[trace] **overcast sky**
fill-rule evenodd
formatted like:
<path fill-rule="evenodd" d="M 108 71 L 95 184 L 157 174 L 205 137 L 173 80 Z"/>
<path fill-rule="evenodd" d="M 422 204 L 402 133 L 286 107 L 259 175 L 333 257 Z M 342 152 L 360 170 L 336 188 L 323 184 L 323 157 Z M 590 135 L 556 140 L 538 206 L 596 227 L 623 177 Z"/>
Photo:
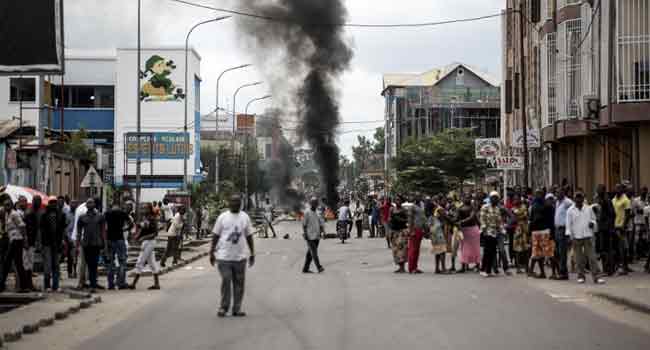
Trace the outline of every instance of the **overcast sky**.
<path fill-rule="evenodd" d="M 354 56 L 350 70 L 341 77 L 340 86 L 341 113 L 343 121 L 383 120 L 383 100 L 380 96 L 383 72 L 422 72 L 454 62 L 463 62 L 479 67 L 497 78 L 501 77 L 500 18 L 494 18 L 477 22 L 453 24 L 435 27 L 398 29 L 377 29 L 347 28 L 346 36 L 354 50 Z M 137 30 L 136 0 L 66 0 L 65 7 L 66 48 L 75 49 L 113 49 L 117 47 L 135 47 Z M 345 0 L 349 13 L 349 23 L 396 23 L 425 22 L 474 17 L 498 13 L 505 5 L 505 0 Z M 255 54 L 244 49 L 234 21 L 227 20 L 222 22 L 204 25 L 192 33 L 191 44 L 202 57 L 201 74 L 203 80 L 201 101 L 203 114 L 215 109 L 215 85 L 218 74 L 224 69 L 245 63 L 257 62 Z M 143 0 L 142 33 L 143 46 L 183 46 L 187 30 L 195 23 L 221 15 L 208 10 L 192 8 L 166 0 Z M 221 105 L 231 102 L 233 90 L 245 83 L 265 79 L 261 69 L 252 68 L 230 73 L 221 80 Z M 358 134 L 373 135 L 371 129 L 382 124 L 347 124 L 342 126 L 339 144 L 343 153 L 349 155 Z M 243 110 L 247 100 L 268 94 L 268 87 L 261 86 L 243 90 L 238 97 L 238 110 Z M 237 1 L 221 0 L 192 0 L 193 2 L 225 8 L 237 8 Z M 250 108 L 253 113 L 260 113 L 274 101 L 258 103 Z M 360 133 L 348 133 L 352 130 L 367 130 Z"/>

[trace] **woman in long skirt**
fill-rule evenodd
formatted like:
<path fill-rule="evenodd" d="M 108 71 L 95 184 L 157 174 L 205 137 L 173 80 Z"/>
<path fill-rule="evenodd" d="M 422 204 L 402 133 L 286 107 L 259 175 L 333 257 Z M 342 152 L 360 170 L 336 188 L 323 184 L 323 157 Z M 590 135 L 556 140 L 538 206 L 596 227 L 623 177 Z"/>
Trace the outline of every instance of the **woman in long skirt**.
<path fill-rule="evenodd" d="M 395 273 L 404 273 L 405 271 L 404 265 L 405 265 L 407 258 L 407 251 L 409 234 L 408 221 L 408 214 L 406 209 L 402 207 L 402 199 L 398 198 L 395 202 L 396 206 L 391 208 L 390 215 L 390 221 L 389 221 L 391 233 L 391 247 L 395 264 L 399 266 Z"/>
<path fill-rule="evenodd" d="M 445 216 L 445 211 L 442 206 L 436 205 L 433 215 L 430 219 L 431 223 L 430 230 L 431 234 L 432 248 L 431 250 L 435 257 L 435 273 L 437 274 L 446 272 L 445 264 L 447 248 L 447 240 L 445 236 L 443 220 Z"/>
<path fill-rule="evenodd" d="M 474 264 L 477 269 L 478 269 L 481 260 L 480 243 L 480 235 L 479 222 L 475 211 L 471 201 L 471 197 L 468 196 L 463 199 L 463 206 L 458 211 L 459 222 L 458 223 L 463 236 L 463 243 L 461 247 L 461 263 L 462 265 L 461 272 L 465 272 L 469 267 L 470 264 Z"/>
<path fill-rule="evenodd" d="M 528 209 L 526 205 L 522 203 L 519 197 L 515 197 L 513 201 L 513 213 L 517 221 L 517 223 L 513 237 L 513 251 L 515 252 L 516 258 L 517 273 L 521 273 L 523 268 L 528 269 L 528 253 L 531 246 L 529 234 L 528 213 Z"/>

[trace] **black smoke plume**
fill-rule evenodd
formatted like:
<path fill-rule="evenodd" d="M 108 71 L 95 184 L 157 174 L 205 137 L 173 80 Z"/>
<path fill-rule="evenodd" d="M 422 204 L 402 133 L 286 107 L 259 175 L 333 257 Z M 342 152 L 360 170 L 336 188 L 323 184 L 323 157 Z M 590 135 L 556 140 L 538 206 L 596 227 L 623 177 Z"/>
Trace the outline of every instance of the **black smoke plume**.
<path fill-rule="evenodd" d="M 238 22 L 240 27 L 247 35 L 251 51 L 255 54 L 272 87 L 275 103 L 280 94 L 285 97 L 287 105 L 283 109 L 293 108 L 299 117 L 298 135 L 310 145 L 314 152 L 315 160 L 319 166 L 329 206 L 336 206 L 338 202 L 339 149 L 335 142 L 336 132 L 340 122 L 339 106 L 334 84 L 344 70 L 348 69 L 352 56 L 352 51 L 344 39 L 343 28 L 339 24 L 344 23 L 347 17 L 347 11 L 341 0 L 243 0 L 236 2 L 254 13 L 276 19 L 270 20 L 240 18 Z"/>

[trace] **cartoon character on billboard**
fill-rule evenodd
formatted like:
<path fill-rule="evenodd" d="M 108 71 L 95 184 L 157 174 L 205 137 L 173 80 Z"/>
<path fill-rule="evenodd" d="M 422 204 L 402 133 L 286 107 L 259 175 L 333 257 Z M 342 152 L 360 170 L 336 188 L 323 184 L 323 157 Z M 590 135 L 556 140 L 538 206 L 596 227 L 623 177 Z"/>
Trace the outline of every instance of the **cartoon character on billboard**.
<path fill-rule="evenodd" d="M 172 60 L 168 60 L 158 55 L 153 55 L 145 62 L 145 71 L 141 73 L 140 79 L 146 79 L 140 93 L 140 97 L 142 101 L 179 101 L 185 98 L 185 94 L 182 88 L 177 87 L 169 77 L 176 66 Z"/>

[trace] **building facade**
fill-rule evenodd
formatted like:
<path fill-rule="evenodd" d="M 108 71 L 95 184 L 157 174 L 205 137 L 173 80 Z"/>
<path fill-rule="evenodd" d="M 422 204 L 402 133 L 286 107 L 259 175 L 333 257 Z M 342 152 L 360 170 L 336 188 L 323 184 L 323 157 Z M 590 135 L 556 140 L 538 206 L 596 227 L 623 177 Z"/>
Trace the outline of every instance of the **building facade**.
<path fill-rule="evenodd" d="M 650 183 L 650 162 L 641 152 L 650 148 L 650 0 L 597 0 L 585 2 L 572 0 L 509 0 L 504 23 L 504 80 L 512 80 L 513 87 L 519 85 L 516 74 L 520 72 L 519 27 L 519 8 L 524 8 L 524 53 L 527 70 L 526 99 L 518 108 L 513 102 L 513 115 L 503 114 L 504 125 L 513 125 L 512 129 L 517 129 L 520 118 L 516 115 L 523 108 L 530 112 L 528 118 L 529 124 L 538 129 L 544 143 L 543 148 L 531 151 L 531 179 L 543 179 L 543 183 L 532 183 L 538 185 L 566 184 L 592 193 L 597 184 L 605 184 L 611 191 L 617 183 L 629 181 L 637 188 Z M 504 103 L 518 99 L 521 93 L 514 88 L 504 93 Z M 502 137 L 506 145 L 511 139 L 507 132 Z M 544 176 L 535 176 L 535 169 L 543 169 Z"/>
<path fill-rule="evenodd" d="M 21 125 L 19 133 L 26 135 L 19 140 L 23 148 L 44 146 L 51 139 L 60 140 L 62 133 L 68 136 L 83 129 L 86 133 L 85 143 L 97 151 L 96 168 L 102 172 L 104 183 L 117 186 L 135 187 L 136 161 L 138 149 L 136 117 L 138 99 L 141 103 L 142 135 L 142 197 L 144 201 L 161 199 L 167 190 L 182 188 L 185 157 L 188 164 L 188 182 L 202 181 L 200 155 L 200 131 L 200 56 L 193 50 L 189 50 L 188 69 L 188 92 L 184 89 L 185 48 L 148 48 L 141 51 L 140 91 L 137 95 L 137 51 L 133 49 L 120 49 L 104 51 L 65 50 L 66 71 L 64 76 L 0 76 L 0 120 L 16 120 Z M 85 173 L 80 170 L 62 172 L 70 175 L 72 183 L 79 183 Z M 184 132 L 184 117 L 185 99 L 187 99 L 188 133 Z M 49 189 L 40 181 L 24 182 L 45 191 Z M 53 183 L 51 188 L 64 188 Z M 56 180 L 58 184 L 68 180 Z"/>
<path fill-rule="evenodd" d="M 400 146 L 408 140 L 429 137 L 447 128 L 473 128 L 476 137 L 498 138 L 500 134 L 500 83 L 487 74 L 466 64 L 455 63 L 445 67 L 431 70 L 421 74 L 384 74 L 383 79 L 382 95 L 385 102 L 385 129 L 386 147 L 384 157 L 384 162 L 387 172 L 391 159 L 396 156 Z"/>

